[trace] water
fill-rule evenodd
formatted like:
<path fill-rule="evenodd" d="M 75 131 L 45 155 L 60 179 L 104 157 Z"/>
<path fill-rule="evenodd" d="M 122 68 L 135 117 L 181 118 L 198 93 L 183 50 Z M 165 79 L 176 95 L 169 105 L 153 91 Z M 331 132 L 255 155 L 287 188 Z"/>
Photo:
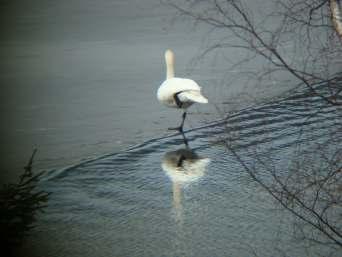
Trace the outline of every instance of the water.
<path fill-rule="evenodd" d="M 199 61 L 195 58 L 206 46 L 204 40 L 209 28 L 193 26 L 191 22 L 180 19 L 171 24 L 175 13 L 157 0 L 141 0 L 93 1 L 88 0 L 50 1 L 37 0 L 26 2 L 13 0 L 1 2 L 0 82 L 2 87 L 0 109 L 2 118 L 1 135 L 1 179 L 14 181 L 35 147 L 39 149 L 34 168 L 48 170 L 38 187 L 52 193 L 46 213 L 39 215 L 37 223 L 23 250 L 31 256 L 251 256 L 255 252 L 260 256 L 279 256 L 279 248 L 292 256 L 305 256 L 302 243 L 293 242 L 292 217 L 277 208 L 269 197 L 250 177 L 220 141 L 229 135 L 237 151 L 249 161 L 249 154 L 256 150 L 267 153 L 272 149 L 272 157 L 278 166 L 287 169 L 297 143 L 305 141 L 313 144 L 322 140 L 333 130 L 341 127 L 340 113 L 317 98 L 300 94 L 284 101 L 266 105 L 256 104 L 280 95 L 295 84 L 278 85 L 272 81 L 257 88 L 251 87 L 240 81 L 227 86 L 225 79 L 240 70 L 227 70 L 226 61 L 218 56 Z M 211 104 L 191 107 L 185 126 L 189 130 L 186 134 L 191 150 L 186 149 L 181 135 L 171 135 L 166 129 L 180 120 L 180 112 L 160 106 L 156 99 L 156 90 L 165 77 L 163 54 L 166 48 L 172 48 L 176 55 L 176 75 L 194 78 L 202 87 L 204 92 Z M 223 115 L 232 112 L 227 121 L 212 122 L 220 117 L 216 108 L 225 105 Z M 242 54 L 234 49 L 225 52 L 232 60 L 239 59 Z M 323 250 L 310 249 L 314 254 Z M 185 160 L 179 161 L 183 153 Z"/>
<path fill-rule="evenodd" d="M 143 141 L 144 139 L 163 132 L 159 124 L 168 117 L 176 117 L 176 113 L 160 107 L 155 95 L 157 88 L 165 77 L 163 53 L 167 47 L 172 47 L 181 58 L 177 58 L 177 72 L 184 73 L 186 64 L 194 56 L 199 44 L 189 45 L 190 40 L 199 38 L 199 33 L 186 36 L 190 29 L 181 31 L 168 29 L 172 13 L 168 8 L 161 6 L 159 0 L 141 1 L 98 1 L 95 6 L 92 1 L 62 1 L 56 2 L 36 0 L 27 5 L 17 1 L 4 2 L 1 9 L 2 31 L 0 50 L 2 72 L 0 78 L 2 89 L 0 110 L 3 120 L 1 128 L 1 165 L 7 172 L 7 179 L 13 179 L 15 170 L 20 170 L 28 159 L 33 149 L 38 148 L 36 163 L 36 169 L 52 169 L 76 163 L 82 159 L 120 150 Z"/>
<path fill-rule="evenodd" d="M 225 121 L 213 123 L 201 128 L 192 130 L 186 133 L 190 148 L 185 146 L 182 136 L 176 135 L 148 140 L 142 144 L 117 154 L 111 154 L 58 171 L 47 173 L 41 183 L 41 188 L 52 192 L 49 206 L 44 214 L 40 215 L 38 225 L 29 241 L 29 245 L 34 249 L 33 256 L 213 256 L 250 256 L 253 252 L 260 256 L 275 256 L 284 251 L 289 256 L 302 256 L 308 253 L 304 251 L 304 243 L 293 241 L 292 216 L 278 208 L 270 198 L 249 176 L 234 157 L 222 144 L 218 144 L 220 138 L 240 134 L 231 140 L 235 149 L 247 162 L 250 157 L 243 154 L 252 153 L 256 149 L 259 154 L 267 153 L 278 169 L 286 171 L 300 142 L 305 142 L 301 150 L 309 149 L 313 145 L 328 139 L 331 134 L 337 133 L 337 139 L 341 136 L 341 113 L 337 108 L 326 104 L 319 98 L 303 94 L 299 94 L 281 101 L 243 110 L 232 115 Z M 327 248 L 319 246 L 308 248 L 309 255 L 326 254 Z M 338 256 L 338 252 L 328 248 L 332 252 L 332 256 Z M 338 148 L 340 143 L 336 142 L 332 146 Z M 319 110 L 319 115 L 312 115 Z"/>
<path fill-rule="evenodd" d="M 2 122 L 0 137 L 1 166 L 5 172 L 1 173 L 1 180 L 14 180 L 28 159 L 35 147 L 39 150 L 34 164 L 37 170 L 61 168 L 95 156 L 117 151 L 142 142 L 151 137 L 166 135 L 164 127 L 171 127 L 179 117 L 179 112 L 160 106 L 155 95 L 158 87 L 165 78 L 164 55 L 165 49 L 172 48 L 176 55 L 176 75 L 194 78 L 203 88 L 203 92 L 210 100 L 210 105 L 193 107 L 186 127 L 196 127 L 205 120 L 210 121 L 217 119 L 216 106 L 229 102 L 227 109 L 231 111 L 248 106 L 254 101 L 280 94 L 289 88 L 269 85 L 264 85 L 260 88 L 247 87 L 241 82 L 229 86 L 225 86 L 224 75 L 230 76 L 238 71 L 227 71 L 226 62 L 218 57 L 195 61 L 197 56 L 206 48 L 203 41 L 209 29 L 205 27 L 194 27 L 190 21 L 178 19 L 173 10 L 156 0 L 143 0 L 97 1 L 96 5 L 91 1 L 78 0 L 57 2 L 34 0 L 27 4 L 20 1 L 7 1 L 1 3 L 1 27 L 2 31 L 0 47 L 1 67 L 0 81 L 2 88 L 0 107 Z M 232 59 L 238 59 L 241 53 L 233 49 L 226 52 Z M 254 97 L 253 100 L 244 98 L 237 101 L 237 96 L 248 93 Z M 176 22 L 171 21 L 176 17 Z"/>

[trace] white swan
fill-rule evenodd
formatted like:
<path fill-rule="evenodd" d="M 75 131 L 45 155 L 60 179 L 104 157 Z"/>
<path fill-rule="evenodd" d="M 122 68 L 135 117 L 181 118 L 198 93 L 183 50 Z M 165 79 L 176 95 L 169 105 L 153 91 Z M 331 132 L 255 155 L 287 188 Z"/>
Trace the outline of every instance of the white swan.
<path fill-rule="evenodd" d="M 172 108 L 185 109 L 182 118 L 182 122 L 180 126 L 176 128 L 172 128 L 183 132 L 183 127 L 186 115 L 186 110 L 194 103 L 208 103 L 208 100 L 201 93 L 201 89 L 199 85 L 194 81 L 190 79 L 180 78 L 174 77 L 174 53 L 170 50 L 166 50 L 165 54 L 166 68 L 166 80 L 162 83 L 157 92 L 157 97 L 160 102 L 165 105 Z"/>

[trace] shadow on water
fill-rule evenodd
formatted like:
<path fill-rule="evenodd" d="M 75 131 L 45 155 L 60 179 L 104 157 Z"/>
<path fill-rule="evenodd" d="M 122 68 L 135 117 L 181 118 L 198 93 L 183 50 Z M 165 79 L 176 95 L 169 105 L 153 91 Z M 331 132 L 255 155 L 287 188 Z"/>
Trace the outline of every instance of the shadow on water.
<path fill-rule="evenodd" d="M 180 134 L 154 139 L 120 153 L 111 154 L 58 171 L 54 171 L 46 175 L 40 186 L 47 191 L 52 192 L 51 199 L 45 213 L 41 216 L 29 243 L 34 249 L 32 256 L 219 256 L 236 256 L 249 255 L 256 251 L 262 256 L 279 255 L 278 248 L 294 256 L 304 255 L 302 248 L 292 241 L 292 227 L 289 216 L 283 212 L 275 210 L 272 200 L 256 185 L 236 160 L 220 142 L 229 135 L 236 150 L 244 154 L 255 149 L 273 157 L 274 165 L 286 170 L 298 144 L 304 141 L 306 147 L 326 139 L 332 133 L 341 134 L 341 114 L 338 108 L 326 104 L 319 98 L 303 93 L 298 93 L 287 99 L 240 111 L 224 119 L 186 132 L 187 143 Z M 248 154 L 242 157 L 250 161 Z"/>

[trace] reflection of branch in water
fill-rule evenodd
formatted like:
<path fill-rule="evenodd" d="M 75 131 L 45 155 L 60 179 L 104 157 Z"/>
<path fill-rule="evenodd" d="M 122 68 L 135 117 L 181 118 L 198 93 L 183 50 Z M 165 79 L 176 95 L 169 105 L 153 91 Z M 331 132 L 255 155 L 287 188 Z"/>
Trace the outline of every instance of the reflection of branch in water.
<path fill-rule="evenodd" d="M 198 156 L 195 152 L 190 149 L 186 143 L 187 148 L 179 149 L 175 151 L 167 152 L 164 156 L 162 162 L 162 167 L 166 174 L 171 180 L 173 184 L 173 206 L 176 216 L 177 220 L 181 221 L 182 206 L 181 202 L 182 192 L 182 187 L 186 184 L 188 184 L 197 180 L 203 176 L 206 168 L 210 161 L 210 158 L 205 158 Z"/>

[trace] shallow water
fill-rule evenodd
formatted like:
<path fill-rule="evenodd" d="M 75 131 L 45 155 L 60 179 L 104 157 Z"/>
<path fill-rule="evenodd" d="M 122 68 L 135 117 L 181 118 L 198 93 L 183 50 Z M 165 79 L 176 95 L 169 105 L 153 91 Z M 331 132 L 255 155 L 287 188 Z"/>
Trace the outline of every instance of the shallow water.
<path fill-rule="evenodd" d="M 291 160 L 295 157 L 295 148 L 303 141 L 302 150 L 327 139 L 331 133 L 341 134 L 341 114 L 339 110 L 326 104 L 319 98 L 303 94 L 299 94 L 281 101 L 243 110 L 229 116 L 227 120 L 210 124 L 204 127 L 187 131 L 186 136 L 189 142 L 189 149 L 185 146 L 182 136 L 176 135 L 148 140 L 143 144 L 117 154 L 111 154 L 58 171 L 47 173 L 41 183 L 40 187 L 52 193 L 48 208 L 44 214 L 40 215 L 38 225 L 28 243 L 34 250 L 33 256 L 232 256 L 251 256 L 254 252 L 259 256 L 276 256 L 283 250 L 288 256 L 300 256 L 307 255 L 300 241 L 293 241 L 293 220 L 290 215 L 275 206 L 270 198 L 251 178 L 227 149 L 216 141 L 229 135 L 236 135 L 231 139 L 235 149 L 247 162 L 251 156 L 243 155 L 257 150 L 259 154 L 267 154 L 273 161 L 273 165 L 286 172 Z M 309 255 L 325 254 L 325 248 L 309 248 Z M 186 173 L 187 178 L 172 177 L 178 173 Z M 186 156 L 179 164 L 179 158 L 182 154 Z M 338 256 L 337 251 L 331 256 Z M 319 115 L 313 115 L 319 110 Z M 335 147 L 339 147 L 337 141 Z"/>

